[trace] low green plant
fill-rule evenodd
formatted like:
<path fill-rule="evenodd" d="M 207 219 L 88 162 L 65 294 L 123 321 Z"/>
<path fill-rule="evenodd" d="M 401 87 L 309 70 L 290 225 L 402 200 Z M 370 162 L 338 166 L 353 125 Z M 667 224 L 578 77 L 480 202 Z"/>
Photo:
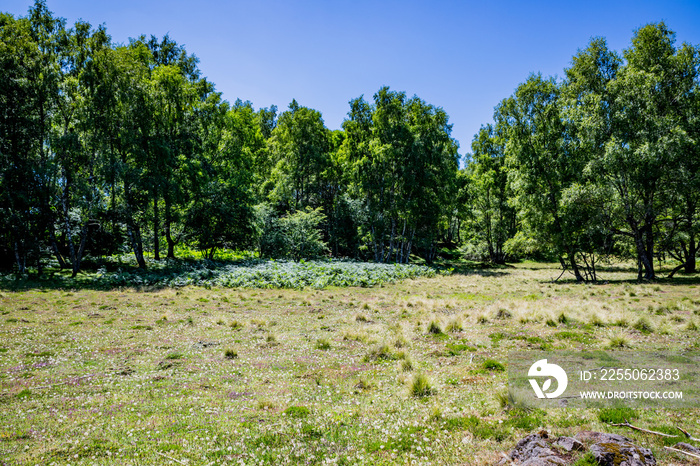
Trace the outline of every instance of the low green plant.
<path fill-rule="evenodd" d="M 332 348 L 331 343 L 328 339 L 324 338 L 322 338 L 316 341 L 316 349 L 323 350 L 328 350 Z"/>
<path fill-rule="evenodd" d="M 654 332 L 654 328 L 653 327 L 646 319 L 642 317 L 633 325 L 633 328 L 637 330 L 641 333 L 646 335 Z"/>
<path fill-rule="evenodd" d="M 501 363 L 495 360 L 491 359 L 486 359 L 482 364 L 482 368 L 489 371 L 500 372 L 506 371 L 505 370 L 505 366 Z"/>
<path fill-rule="evenodd" d="M 410 386 L 410 392 L 412 396 L 417 397 L 425 397 L 430 396 L 436 393 L 426 376 L 422 374 L 416 374 L 413 379 Z"/>
<path fill-rule="evenodd" d="M 461 321 L 457 319 L 452 319 L 448 324 L 446 327 L 446 331 L 452 333 L 456 332 L 460 332 L 463 330 L 463 326 Z"/>
<path fill-rule="evenodd" d="M 393 352 L 389 346 L 385 344 L 383 344 L 370 351 L 370 352 L 365 358 L 365 360 L 370 361 L 379 361 L 394 360 L 399 359 L 397 355 Z"/>
<path fill-rule="evenodd" d="M 630 346 L 629 340 L 624 336 L 618 335 L 610 338 L 607 346 L 612 349 L 629 348 Z"/>
<path fill-rule="evenodd" d="M 599 411 L 598 416 L 599 420 L 604 423 L 624 423 L 630 420 L 638 419 L 638 413 L 633 409 L 627 406 L 614 406 L 612 407 L 604 408 Z"/>
<path fill-rule="evenodd" d="M 296 418 L 304 418 L 309 416 L 310 412 L 309 408 L 302 406 L 291 406 L 284 410 L 284 414 L 289 417 Z"/>
<path fill-rule="evenodd" d="M 432 320 L 429 324 L 427 330 L 428 333 L 436 335 L 441 335 L 444 333 L 441 327 L 439 322 L 436 320 Z"/>

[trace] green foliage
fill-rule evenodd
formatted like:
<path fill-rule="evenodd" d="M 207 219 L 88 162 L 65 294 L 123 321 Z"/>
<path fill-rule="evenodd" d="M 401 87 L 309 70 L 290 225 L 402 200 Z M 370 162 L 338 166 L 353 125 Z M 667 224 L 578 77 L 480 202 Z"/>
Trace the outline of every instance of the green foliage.
<path fill-rule="evenodd" d="M 601 409 L 598 415 L 599 420 L 604 423 L 614 423 L 618 424 L 627 422 L 638 418 L 637 412 L 632 408 L 625 406 L 615 406 L 613 407 L 605 408 Z"/>
<path fill-rule="evenodd" d="M 578 459 L 577 459 L 575 463 L 573 463 L 573 466 L 599 466 L 598 462 L 593 454 L 593 453 L 588 452 Z"/>
<path fill-rule="evenodd" d="M 488 359 L 482 363 L 482 368 L 486 370 L 497 372 L 501 372 L 505 371 L 505 366 L 501 363 L 495 360 L 492 359 Z"/>
<path fill-rule="evenodd" d="M 327 245 L 323 242 L 320 230 L 319 230 L 321 223 L 325 221 L 325 217 L 320 208 L 314 209 L 307 208 L 307 211 L 298 211 L 282 219 L 282 228 L 284 232 L 287 254 L 293 259 L 297 261 L 304 259 L 315 258 L 321 256 L 327 249 Z"/>
<path fill-rule="evenodd" d="M 304 418 L 309 416 L 310 412 L 309 408 L 302 406 L 290 406 L 283 412 L 286 416 L 294 418 Z"/>
<path fill-rule="evenodd" d="M 405 93 L 390 91 L 388 87 L 383 87 L 374 96 L 374 104 L 370 105 L 361 97 L 350 102 L 351 109 L 343 126 L 346 136 L 341 152 L 346 155 L 353 183 L 353 194 L 360 199 L 365 207 L 366 219 L 363 229 L 363 241 L 376 262 L 396 261 L 407 262 L 412 249 L 416 245 L 428 263 L 434 259 L 437 233 L 454 197 L 458 164 L 457 143 L 451 138 L 447 114 L 417 98 L 407 99 Z"/>

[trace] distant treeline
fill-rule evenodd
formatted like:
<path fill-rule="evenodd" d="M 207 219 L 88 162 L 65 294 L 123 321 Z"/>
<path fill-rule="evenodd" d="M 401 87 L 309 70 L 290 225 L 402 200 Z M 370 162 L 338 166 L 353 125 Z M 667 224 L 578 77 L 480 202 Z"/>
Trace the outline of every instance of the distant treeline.
<path fill-rule="evenodd" d="M 255 110 L 250 102 L 227 103 L 198 70 L 198 60 L 168 36 L 132 39 L 128 45 L 114 45 L 105 29 L 79 21 L 70 29 L 38 0 L 25 18 L 0 14 L 0 252 L 4 266 L 21 273 L 53 263 L 79 272 L 82 258 L 132 251 L 140 267 L 145 268 L 144 250 L 157 258 L 173 258 L 180 247 L 195 247 L 211 258 L 219 248 L 257 249 L 263 257 L 301 258 L 328 255 L 386 262 L 407 262 L 412 254 L 432 263 L 441 248 L 458 249 L 471 257 L 500 263 L 527 255 L 558 260 L 581 280 L 595 280 L 595 263 L 605 254 L 638 258 L 641 276 L 654 279 L 654 260 L 660 253 L 676 258 L 689 271 L 695 270 L 698 236 L 700 101 L 698 94 L 699 55 L 696 46 L 674 46 L 674 35 L 663 23 L 641 27 L 623 58 L 608 50 L 604 40 L 596 39 L 576 55 L 562 82 L 534 74 L 495 109 L 495 124 L 480 129 L 462 170 L 447 114 L 440 108 L 383 87 L 368 102 L 362 97 L 352 100 L 341 130 L 329 131 L 319 112 L 293 102 L 280 114 L 275 106 Z"/>

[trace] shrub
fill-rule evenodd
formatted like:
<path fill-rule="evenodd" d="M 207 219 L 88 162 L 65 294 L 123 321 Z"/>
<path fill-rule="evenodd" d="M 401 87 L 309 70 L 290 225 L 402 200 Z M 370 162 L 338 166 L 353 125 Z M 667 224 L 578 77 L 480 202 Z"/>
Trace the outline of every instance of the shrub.
<path fill-rule="evenodd" d="M 238 356 L 237 352 L 232 349 L 226 349 L 224 353 L 225 358 L 228 359 L 234 359 L 238 358 Z"/>

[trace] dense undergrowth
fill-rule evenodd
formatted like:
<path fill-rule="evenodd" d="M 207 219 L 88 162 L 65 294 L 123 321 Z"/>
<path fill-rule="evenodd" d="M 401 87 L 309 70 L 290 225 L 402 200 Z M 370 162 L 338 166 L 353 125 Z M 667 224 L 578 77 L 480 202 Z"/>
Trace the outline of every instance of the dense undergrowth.
<path fill-rule="evenodd" d="M 380 264 L 345 260 L 281 261 L 257 259 L 250 255 L 238 256 L 221 261 L 199 260 L 192 259 L 151 261 L 147 270 L 139 270 L 130 256 L 114 256 L 92 261 L 93 270 L 71 278 L 68 271 L 50 267 L 40 275 L 27 275 L 20 277 L 10 273 L 1 277 L 0 282 L 6 287 L 57 286 L 103 288 L 107 289 L 121 287 L 179 287 L 191 285 L 208 287 L 217 286 L 232 288 L 309 288 L 320 289 L 332 286 L 349 286 L 370 287 L 405 279 L 421 277 L 433 277 L 438 273 L 435 268 L 420 265 L 404 264 Z"/>

